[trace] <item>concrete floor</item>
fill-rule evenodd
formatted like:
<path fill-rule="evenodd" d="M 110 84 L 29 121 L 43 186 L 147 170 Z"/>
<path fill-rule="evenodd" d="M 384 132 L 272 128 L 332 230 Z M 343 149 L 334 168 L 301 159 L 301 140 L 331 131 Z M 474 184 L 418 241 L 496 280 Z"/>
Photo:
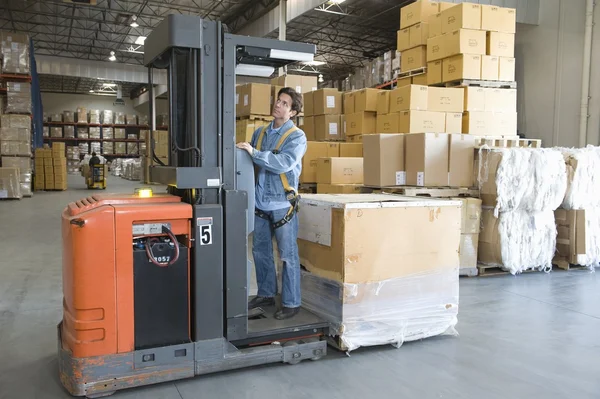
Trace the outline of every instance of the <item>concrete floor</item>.
<path fill-rule="evenodd" d="M 540 397 L 545 398 L 600 398 L 600 278 L 597 273 L 577 272 L 532 273 L 516 277 L 509 276 L 461 279 L 458 337 L 442 337 L 406 344 L 398 350 L 390 346 L 360 349 L 347 356 L 331 349 L 327 357 L 317 362 L 304 362 L 296 366 L 276 365 L 200 377 L 182 381 L 120 392 L 113 397 L 121 399 L 144 398 L 303 398 L 326 397 L 330 399 L 367 398 L 450 398 L 495 399 Z M 61 254 L 60 213 L 68 202 L 88 195 L 81 177 L 73 176 L 66 192 L 36 193 L 33 198 L 0 203 L 0 399 L 68 398 L 58 379 L 56 355 L 56 325 L 61 318 Z M 108 192 L 131 192 L 136 184 L 117 178 L 110 178 Z"/>

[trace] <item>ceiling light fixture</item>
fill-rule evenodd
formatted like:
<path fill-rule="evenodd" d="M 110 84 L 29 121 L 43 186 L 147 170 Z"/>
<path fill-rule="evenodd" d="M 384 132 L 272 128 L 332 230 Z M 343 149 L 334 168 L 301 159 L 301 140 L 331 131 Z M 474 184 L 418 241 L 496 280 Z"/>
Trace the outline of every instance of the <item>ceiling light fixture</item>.
<path fill-rule="evenodd" d="M 94 91 L 95 90 L 91 89 L 90 88 L 89 93 L 94 93 Z"/>
<path fill-rule="evenodd" d="M 135 40 L 135 44 L 140 45 L 144 45 L 145 39 L 146 41 L 146 36 L 140 36 Z"/>
<path fill-rule="evenodd" d="M 132 16 L 132 22 L 130 24 L 131 27 L 135 28 L 139 27 L 139 24 L 137 22 L 137 16 L 133 15 L 135 16 Z"/>
<path fill-rule="evenodd" d="M 105 87 L 113 87 L 117 86 L 117 84 L 113 83 L 103 83 L 102 86 Z"/>
<path fill-rule="evenodd" d="M 324 81 L 323 75 L 321 74 L 319 74 L 318 78 L 318 82 L 321 83 Z"/>
<path fill-rule="evenodd" d="M 324 65 L 327 63 L 323 61 L 314 60 L 312 61 L 303 62 L 302 64 L 306 65 L 315 66 L 319 66 Z"/>
<path fill-rule="evenodd" d="M 344 2 L 346 0 L 329 0 L 329 3 L 334 4 L 340 4 Z"/>
<path fill-rule="evenodd" d="M 284 60 L 295 61 L 310 62 L 314 60 L 314 54 L 309 53 L 305 53 L 293 51 L 274 49 L 270 49 L 270 58 Z"/>
<path fill-rule="evenodd" d="M 109 61 L 116 61 L 115 51 L 114 53 L 114 51 L 110 51 Z"/>

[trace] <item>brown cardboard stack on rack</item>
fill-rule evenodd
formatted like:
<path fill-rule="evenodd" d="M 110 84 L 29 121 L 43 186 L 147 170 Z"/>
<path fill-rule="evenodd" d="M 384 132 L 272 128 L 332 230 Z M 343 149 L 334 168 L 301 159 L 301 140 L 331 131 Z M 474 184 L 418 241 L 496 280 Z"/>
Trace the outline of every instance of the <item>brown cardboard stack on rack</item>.
<path fill-rule="evenodd" d="M 2 31 L 0 34 L 0 48 L 2 63 L 2 70 L 4 74 L 30 74 L 30 58 L 29 39 L 28 35 Z"/>
<path fill-rule="evenodd" d="M 31 132 L 30 134 L 31 119 L 29 115 L 14 115 L 8 114 L 0 116 L 0 165 L 3 167 L 14 167 L 19 169 L 19 175 L 20 195 L 27 197 L 32 196 L 31 183 Z"/>
<path fill-rule="evenodd" d="M 19 168 L 13 167 L 0 167 L 0 199 L 20 199 L 23 197 L 20 186 L 19 179 L 19 175 L 20 171 Z"/>
<path fill-rule="evenodd" d="M 516 26 L 516 9 L 470 3 L 462 3 L 443 10 L 438 14 L 429 15 L 429 30 L 427 44 L 428 84 L 434 84 L 454 81 L 462 79 L 478 79 L 496 81 L 515 81 L 515 67 L 514 50 Z"/>

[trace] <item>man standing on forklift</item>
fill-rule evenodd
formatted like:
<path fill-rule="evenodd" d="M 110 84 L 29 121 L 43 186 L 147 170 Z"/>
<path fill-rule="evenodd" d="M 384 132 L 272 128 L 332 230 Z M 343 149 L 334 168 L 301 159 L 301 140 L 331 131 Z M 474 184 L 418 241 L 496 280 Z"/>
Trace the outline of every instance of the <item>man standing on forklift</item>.
<path fill-rule="evenodd" d="M 282 307 L 273 316 L 280 320 L 291 318 L 299 312 L 301 301 L 300 276 L 300 264 L 297 243 L 298 225 L 297 208 L 299 199 L 297 194 L 299 178 L 302 167 L 301 161 L 307 149 L 307 141 L 304 132 L 296 127 L 290 118 L 297 116 L 302 110 L 302 96 L 291 88 L 285 87 L 280 90 L 272 111 L 273 121 L 268 125 L 255 131 L 250 143 L 239 143 L 237 147 L 249 152 L 255 166 L 255 177 L 256 181 L 255 200 L 256 204 L 253 243 L 253 254 L 258 287 L 258 295 L 248 303 L 248 308 L 252 309 L 263 306 L 274 306 L 277 292 L 277 279 L 273 255 L 272 238 L 275 234 L 280 257 L 283 262 L 282 287 L 281 299 Z"/>
<path fill-rule="evenodd" d="M 92 156 L 89 161 L 89 166 L 92 167 L 95 165 L 99 165 L 101 164 L 101 160 L 100 159 L 95 152 L 92 152 Z"/>

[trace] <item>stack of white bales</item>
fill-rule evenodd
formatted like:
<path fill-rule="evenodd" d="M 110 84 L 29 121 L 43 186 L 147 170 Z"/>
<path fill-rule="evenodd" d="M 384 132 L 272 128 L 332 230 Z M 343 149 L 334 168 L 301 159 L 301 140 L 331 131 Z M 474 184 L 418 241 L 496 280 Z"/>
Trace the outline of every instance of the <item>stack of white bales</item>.
<path fill-rule="evenodd" d="M 585 148 L 574 149 L 570 148 L 561 148 L 567 168 L 567 188 L 560 212 L 565 214 L 565 218 L 571 223 L 582 223 L 584 226 L 570 226 L 569 231 L 563 232 L 568 240 L 568 246 L 557 244 L 557 255 L 567 259 L 571 263 L 587 266 L 591 268 L 600 266 L 600 147 L 589 146 Z M 562 239 L 561 235 L 562 231 L 559 230 L 559 239 Z M 575 242 L 580 240 L 584 242 Z"/>
<path fill-rule="evenodd" d="M 556 244 L 556 230 L 554 211 L 561 205 L 566 191 L 567 183 L 566 169 L 561 152 L 555 149 L 527 148 L 509 148 L 494 150 L 484 150 L 480 151 L 479 180 L 484 208 L 482 214 L 482 227 L 478 252 L 479 262 L 499 266 L 513 274 L 517 274 L 529 269 L 551 270 Z"/>

